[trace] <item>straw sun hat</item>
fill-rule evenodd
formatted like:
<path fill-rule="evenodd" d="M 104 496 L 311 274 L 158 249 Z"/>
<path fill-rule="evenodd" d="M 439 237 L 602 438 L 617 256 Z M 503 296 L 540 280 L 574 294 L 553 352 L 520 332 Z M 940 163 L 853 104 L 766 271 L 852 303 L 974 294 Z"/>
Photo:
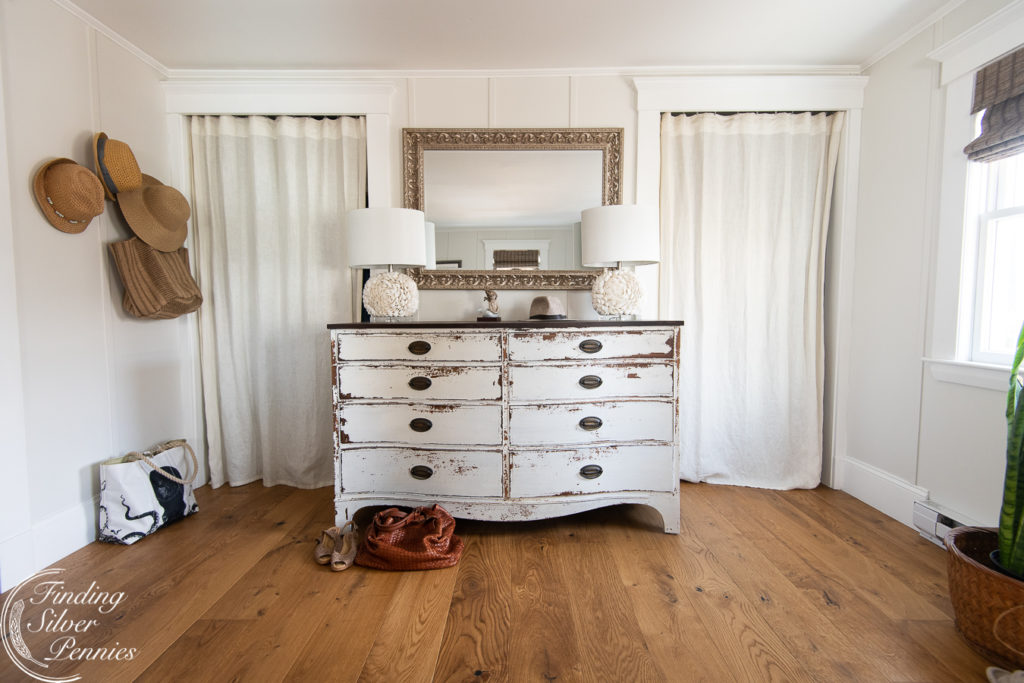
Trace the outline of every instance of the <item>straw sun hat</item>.
<path fill-rule="evenodd" d="M 167 252 L 175 251 L 183 245 L 187 234 L 187 221 L 191 213 L 188 201 L 179 191 L 162 183 L 151 176 L 142 173 L 142 182 L 140 187 L 133 191 L 122 191 L 117 194 L 117 202 L 125 219 L 135 234 L 148 245 L 160 251 Z"/>
<path fill-rule="evenodd" d="M 33 184 L 34 194 L 45 217 L 54 227 L 63 232 L 75 234 L 83 232 L 92 220 L 104 211 L 104 198 L 103 187 L 95 175 L 88 169 L 67 158 L 58 158 L 43 165 L 36 174 Z"/>
<path fill-rule="evenodd" d="M 128 145 L 122 141 L 110 139 L 104 132 L 95 134 L 93 147 L 96 172 L 100 179 L 108 199 L 115 202 L 115 196 L 121 192 L 137 190 L 142 185 L 142 174 L 136 158 Z"/>

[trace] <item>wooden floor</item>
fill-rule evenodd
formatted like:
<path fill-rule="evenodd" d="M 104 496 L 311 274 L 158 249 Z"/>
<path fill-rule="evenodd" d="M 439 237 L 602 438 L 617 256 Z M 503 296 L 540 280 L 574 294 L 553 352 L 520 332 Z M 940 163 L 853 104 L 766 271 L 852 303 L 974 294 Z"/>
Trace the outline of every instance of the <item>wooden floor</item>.
<path fill-rule="evenodd" d="M 658 513 L 641 506 L 621 506 L 548 521 L 521 523 L 457 522 L 467 549 L 458 567 L 433 571 L 394 574 L 360 567 L 335 574 L 311 560 L 318 532 L 333 522 L 330 490 L 307 491 L 257 485 L 197 491 L 201 512 L 129 548 L 95 543 L 58 562 L 67 590 L 124 592 L 121 604 L 76 639 L 77 647 L 134 648 L 131 661 L 61 661 L 44 672 L 51 677 L 81 674 L 83 681 L 561 681 L 984 681 L 985 663 L 955 633 L 946 586 L 945 551 L 846 494 L 827 489 L 781 492 L 707 485 L 682 485 L 682 534 L 662 534 Z M 56 637 L 30 618 L 30 603 L 21 624 L 26 646 L 40 659 Z M 0 681 L 30 680 L 0 654 Z M 72 616 L 84 615 L 87 607 L 72 607 Z"/>

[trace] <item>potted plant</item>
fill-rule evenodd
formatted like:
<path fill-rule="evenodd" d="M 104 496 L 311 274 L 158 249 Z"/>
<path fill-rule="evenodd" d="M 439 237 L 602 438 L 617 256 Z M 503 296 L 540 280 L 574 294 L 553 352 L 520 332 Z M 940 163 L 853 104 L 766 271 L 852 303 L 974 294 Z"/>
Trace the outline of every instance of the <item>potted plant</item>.
<path fill-rule="evenodd" d="M 950 597 L 953 604 L 957 629 L 974 648 L 993 662 L 1011 668 L 1024 668 L 1024 397 L 1020 372 L 1024 351 L 1024 328 L 1021 329 L 1011 374 L 1006 413 L 1008 430 L 1003 498 L 998 530 L 974 527 L 959 527 L 949 532 L 946 537 Z"/>

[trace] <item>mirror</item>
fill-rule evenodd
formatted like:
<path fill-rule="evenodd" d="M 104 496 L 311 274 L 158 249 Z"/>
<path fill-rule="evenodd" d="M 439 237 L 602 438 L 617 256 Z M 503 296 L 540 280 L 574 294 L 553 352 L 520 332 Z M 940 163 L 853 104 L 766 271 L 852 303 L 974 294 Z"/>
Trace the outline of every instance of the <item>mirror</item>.
<path fill-rule="evenodd" d="M 579 211 L 598 204 L 621 204 L 622 129 L 403 129 L 403 206 L 423 210 L 428 220 L 435 223 L 438 270 L 415 269 L 408 271 L 421 289 L 589 289 L 599 271 L 579 269 Z"/>

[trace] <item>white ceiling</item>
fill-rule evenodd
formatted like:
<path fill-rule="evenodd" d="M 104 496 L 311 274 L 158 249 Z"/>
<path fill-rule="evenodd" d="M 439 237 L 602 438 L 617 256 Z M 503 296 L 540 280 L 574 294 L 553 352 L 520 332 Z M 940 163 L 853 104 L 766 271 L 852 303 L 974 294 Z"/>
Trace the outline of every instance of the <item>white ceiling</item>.
<path fill-rule="evenodd" d="M 773 67 L 862 66 L 964 0 L 244 0 L 60 0 L 64 5 L 75 5 L 169 69 L 219 68 L 338 69 L 602 69 L 661 67 Z"/>

